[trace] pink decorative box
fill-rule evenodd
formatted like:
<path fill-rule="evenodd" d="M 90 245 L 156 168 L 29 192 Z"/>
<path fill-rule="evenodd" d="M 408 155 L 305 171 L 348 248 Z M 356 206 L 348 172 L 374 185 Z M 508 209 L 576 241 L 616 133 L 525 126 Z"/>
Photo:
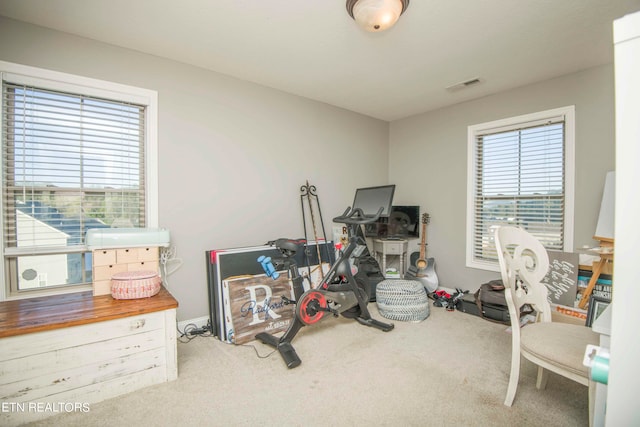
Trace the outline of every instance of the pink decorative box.
<path fill-rule="evenodd" d="M 159 275 L 153 271 L 128 271 L 114 274 L 111 279 L 111 294 L 114 299 L 127 299 L 146 298 L 156 295 L 160 289 L 162 281 Z"/>

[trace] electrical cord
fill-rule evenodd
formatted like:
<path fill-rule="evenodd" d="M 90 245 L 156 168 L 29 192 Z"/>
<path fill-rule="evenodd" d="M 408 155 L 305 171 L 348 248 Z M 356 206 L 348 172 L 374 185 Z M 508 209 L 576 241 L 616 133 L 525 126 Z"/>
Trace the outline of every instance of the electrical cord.
<path fill-rule="evenodd" d="M 178 341 L 185 344 L 189 342 L 193 339 L 199 337 L 214 337 L 212 330 L 211 322 L 212 321 L 208 320 L 206 325 L 202 327 L 198 327 L 196 324 L 192 323 L 187 324 L 182 332 L 176 325 L 176 329 L 179 333 Z M 241 344 L 241 346 L 253 348 L 254 352 L 255 352 L 257 357 L 261 359 L 265 359 L 271 357 L 277 350 L 273 350 L 265 355 L 261 355 L 255 345 L 251 344 Z"/>
<path fill-rule="evenodd" d="M 176 326 L 177 331 L 181 334 L 180 335 L 177 340 L 183 343 L 187 343 L 193 339 L 197 337 L 213 337 L 212 329 L 210 320 L 208 320 L 206 326 L 200 327 L 192 323 L 188 324 L 184 327 L 184 331 L 182 331 Z"/>
<path fill-rule="evenodd" d="M 182 259 L 176 257 L 177 253 L 177 249 L 173 246 L 169 246 L 171 247 L 161 248 L 160 257 L 160 264 L 162 269 L 164 285 L 169 286 L 168 277 L 176 271 L 181 267 L 183 262 Z M 178 263 L 170 270 L 168 269 L 168 265 L 172 263 Z"/>
<path fill-rule="evenodd" d="M 256 354 L 256 356 L 261 359 L 265 359 L 268 358 L 274 354 L 277 350 L 273 350 L 269 353 L 265 355 L 261 355 L 255 345 L 251 344 L 241 344 L 241 346 L 254 348 L 253 349 Z"/>

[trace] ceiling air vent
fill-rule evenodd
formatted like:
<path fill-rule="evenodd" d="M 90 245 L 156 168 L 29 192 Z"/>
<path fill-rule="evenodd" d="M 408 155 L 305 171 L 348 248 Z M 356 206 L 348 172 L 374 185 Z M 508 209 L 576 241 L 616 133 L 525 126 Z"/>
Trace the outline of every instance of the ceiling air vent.
<path fill-rule="evenodd" d="M 480 83 L 481 81 L 479 77 L 476 77 L 471 79 L 446 87 L 446 90 L 451 92 L 460 90 L 476 84 Z"/>

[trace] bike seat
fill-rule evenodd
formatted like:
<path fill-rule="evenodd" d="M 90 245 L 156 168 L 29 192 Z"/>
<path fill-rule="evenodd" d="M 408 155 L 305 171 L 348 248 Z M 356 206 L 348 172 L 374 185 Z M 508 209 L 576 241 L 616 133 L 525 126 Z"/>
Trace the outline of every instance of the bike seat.
<path fill-rule="evenodd" d="M 289 257 L 293 256 L 297 252 L 298 246 L 298 241 L 284 238 L 279 238 L 274 243 L 275 247 L 281 251 L 285 256 Z"/>

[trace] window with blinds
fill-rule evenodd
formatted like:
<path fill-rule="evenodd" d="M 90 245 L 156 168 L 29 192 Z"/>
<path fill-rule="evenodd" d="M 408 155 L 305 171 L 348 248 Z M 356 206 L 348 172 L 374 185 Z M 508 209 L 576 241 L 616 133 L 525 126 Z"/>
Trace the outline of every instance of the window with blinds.
<path fill-rule="evenodd" d="M 3 249 L 5 261 L 5 276 L 9 278 L 13 292 L 36 288 L 91 283 L 91 261 L 84 242 L 87 229 L 110 227 L 145 227 L 145 106 L 11 82 L 2 80 L 2 183 Z"/>
<path fill-rule="evenodd" d="M 468 226 L 468 265 L 497 264 L 497 255 L 494 242 L 494 230 L 501 225 L 512 225 L 522 227 L 534 235 L 549 250 L 563 250 L 568 243 L 567 220 L 568 204 L 572 205 L 572 197 L 567 197 L 568 190 L 573 191 L 572 180 L 568 179 L 568 172 L 572 173 L 573 167 L 567 168 L 568 159 L 573 163 L 572 144 L 567 144 L 567 125 L 572 126 L 572 120 L 567 121 L 567 114 L 551 115 L 554 111 L 515 119 L 470 127 L 470 172 Z"/>

